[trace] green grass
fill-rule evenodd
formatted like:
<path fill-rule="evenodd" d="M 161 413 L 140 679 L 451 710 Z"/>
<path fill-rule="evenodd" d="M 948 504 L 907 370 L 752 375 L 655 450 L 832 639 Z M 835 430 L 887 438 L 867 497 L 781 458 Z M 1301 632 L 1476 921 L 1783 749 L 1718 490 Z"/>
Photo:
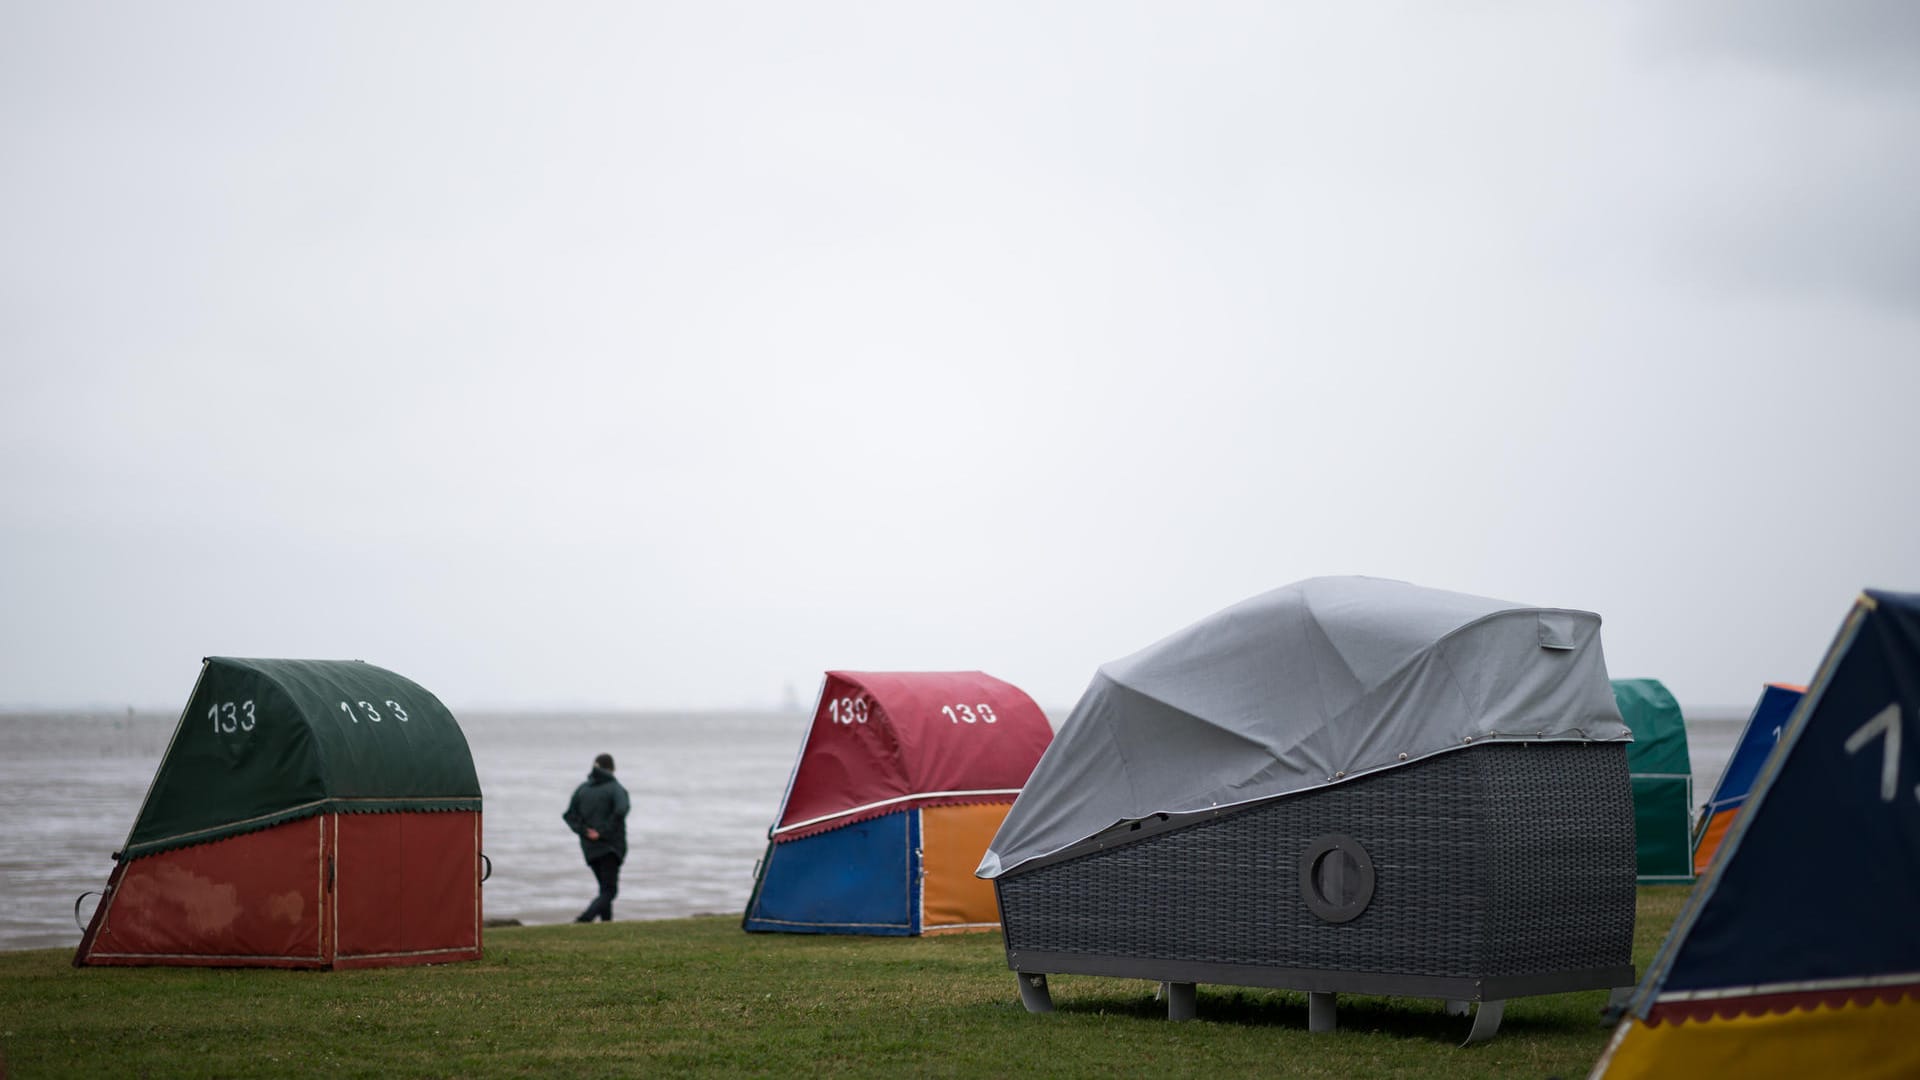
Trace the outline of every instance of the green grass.
<path fill-rule="evenodd" d="M 65 950 L 0 954 L 0 1077 L 138 1075 L 289 1076 L 677 1075 L 681 1074 L 1007 1076 L 1162 1075 L 1348 1077 L 1582 1076 L 1602 1049 L 1601 991 L 1513 1000 L 1496 1040 L 1462 1050 L 1467 1021 L 1443 1016 L 1436 1001 L 1341 996 L 1337 1033 L 1308 1035 L 1304 994 L 1201 986 L 1197 1022 L 1168 1024 L 1150 983 L 1063 975 L 1051 980 L 1058 1013 L 1033 1017 L 1022 1011 L 997 933 L 909 940 L 743 934 L 733 918 L 489 930 L 482 962 L 435 967 L 329 972 L 73 968 Z M 1641 889 L 1634 962 L 1644 968 L 1686 896 L 1683 887 Z"/>

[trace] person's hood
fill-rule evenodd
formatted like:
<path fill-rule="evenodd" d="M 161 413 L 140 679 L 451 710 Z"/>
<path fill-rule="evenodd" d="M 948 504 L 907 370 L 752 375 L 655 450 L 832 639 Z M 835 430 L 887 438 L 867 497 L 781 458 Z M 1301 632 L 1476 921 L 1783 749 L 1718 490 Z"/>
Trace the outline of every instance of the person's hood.
<path fill-rule="evenodd" d="M 614 781 L 614 774 L 596 765 L 592 769 L 588 776 L 588 784 L 602 784 Z"/>

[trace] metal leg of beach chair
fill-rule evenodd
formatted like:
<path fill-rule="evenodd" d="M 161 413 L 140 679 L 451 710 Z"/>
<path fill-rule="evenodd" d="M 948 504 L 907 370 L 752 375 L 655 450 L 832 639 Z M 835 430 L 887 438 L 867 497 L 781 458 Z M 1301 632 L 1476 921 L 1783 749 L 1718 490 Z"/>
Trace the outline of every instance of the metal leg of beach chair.
<path fill-rule="evenodd" d="M 1167 1016 L 1170 1021 L 1183 1021 L 1192 1019 L 1196 1016 L 1197 1008 L 1196 983 L 1166 983 Z"/>
<path fill-rule="evenodd" d="M 1023 1006 L 1031 1013 L 1051 1013 L 1054 1009 L 1045 974 L 1016 972 L 1016 977 Z"/>
<path fill-rule="evenodd" d="M 1504 1011 L 1504 1000 L 1481 1001 L 1476 1008 L 1471 1029 L 1463 1046 L 1491 1039 L 1497 1031 Z"/>
<path fill-rule="evenodd" d="M 1331 992 L 1308 992 L 1308 1031 L 1315 1033 L 1330 1032 L 1336 1030 L 1336 995 Z"/>

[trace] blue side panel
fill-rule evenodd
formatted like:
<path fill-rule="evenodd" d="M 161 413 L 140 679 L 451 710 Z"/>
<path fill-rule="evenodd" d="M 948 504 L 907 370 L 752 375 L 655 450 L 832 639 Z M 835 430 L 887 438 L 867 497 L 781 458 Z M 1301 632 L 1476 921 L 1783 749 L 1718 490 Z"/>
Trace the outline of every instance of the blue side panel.
<path fill-rule="evenodd" d="M 918 811 L 905 811 L 853 824 L 805 838 L 771 845 L 763 866 L 761 880 L 742 926 L 749 931 L 886 935 L 911 935 L 920 933 L 919 870 L 916 854 L 920 848 Z"/>
<path fill-rule="evenodd" d="M 1739 742 L 1714 791 L 1708 809 L 1709 813 L 1740 806 L 1745 800 L 1766 758 L 1770 755 L 1794 709 L 1804 695 L 1799 691 L 1776 685 L 1768 685 L 1750 717 Z"/>
<path fill-rule="evenodd" d="M 1662 990 L 1676 992 L 1813 982 L 1854 983 L 1866 978 L 1920 973 L 1920 933 L 1915 930 L 1915 898 L 1920 895 L 1920 594 L 1868 593 L 1810 691 L 1814 698 L 1784 737 L 1784 746 L 1743 809 L 1704 902 L 1679 943 Z"/>

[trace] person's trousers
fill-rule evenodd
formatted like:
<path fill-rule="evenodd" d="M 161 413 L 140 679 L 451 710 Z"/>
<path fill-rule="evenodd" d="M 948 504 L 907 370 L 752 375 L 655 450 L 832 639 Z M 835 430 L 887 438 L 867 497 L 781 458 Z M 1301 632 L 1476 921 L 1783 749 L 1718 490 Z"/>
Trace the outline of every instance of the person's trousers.
<path fill-rule="evenodd" d="M 576 921 L 590 922 L 597 918 L 606 921 L 612 921 L 612 902 L 618 893 L 618 879 L 623 857 L 620 853 L 607 853 L 589 860 L 588 865 L 594 874 L 599 886 L 598 894 Z"/>

